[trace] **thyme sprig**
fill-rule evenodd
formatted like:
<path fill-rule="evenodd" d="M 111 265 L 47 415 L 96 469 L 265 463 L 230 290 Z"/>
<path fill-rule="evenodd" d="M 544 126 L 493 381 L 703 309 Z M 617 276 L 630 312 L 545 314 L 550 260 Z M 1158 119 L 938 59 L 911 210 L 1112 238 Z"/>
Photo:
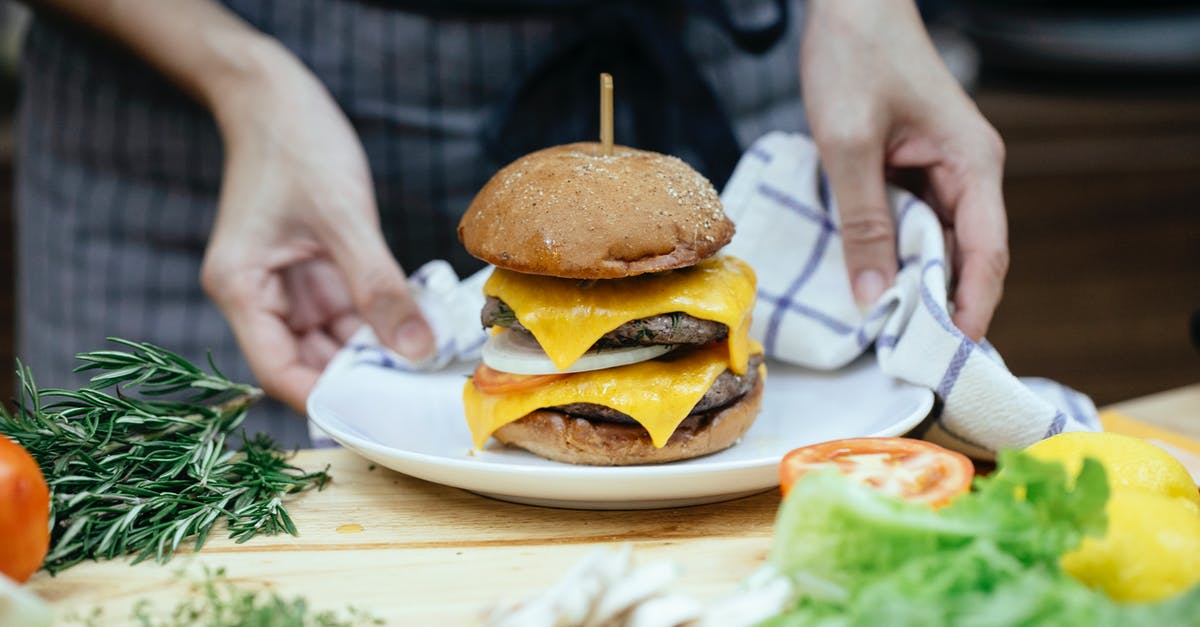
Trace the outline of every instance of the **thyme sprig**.
<path fill-rule="evenodd" d="M 38 389 L 29 370 L 19 366 L 20 393 L 13 412 L 0 407 L 0 432 L 21 444 L 38 462 L 51 490 L 51 548 L 43 567 L 53 573 L 85 560 L 135 554 L 134 563 L 151 558 L 164 563 L 189 538 L 199 550 L 219 520 L 224 520 L 231 537 L 240 544 L 258 534 L 298 533 L 283 503 L 283 496 L 322 485 L 329 479 L 325 471 L 307 472 L 294 466 L 264 433 L 248 438 L 235 450 L 229 443 L 251 404 L 263 395 L 259 388 L 230 381 L 210 362 L 211 373 L 156 345 L 109 338 L 129 350 L 107 350 L 81 354 L 79 371 L 97 371 L 88 386 L 78 390 Z"/>
<path fill-rule="evenodd" d="M 205 567 L 202 581 L 190 580 L 190 594 L 171 608 L 164 609 L 151 599 L 142 599 L 135 604 L 128 622 L 145 627 L 353 627 L 361 625 L 383 625 L 383 620 L 362 609 L 352 606 L 340 611 L 314 609 L 305 597 L 285 597 L 273 590 L 256 588 L 232 581 L 223 567 L 212 569 Z M 67 624 L 80 623 L 88 627 L 98 627 L 113 622 L 97 607 L 89 616 L 67 616 Z"/>

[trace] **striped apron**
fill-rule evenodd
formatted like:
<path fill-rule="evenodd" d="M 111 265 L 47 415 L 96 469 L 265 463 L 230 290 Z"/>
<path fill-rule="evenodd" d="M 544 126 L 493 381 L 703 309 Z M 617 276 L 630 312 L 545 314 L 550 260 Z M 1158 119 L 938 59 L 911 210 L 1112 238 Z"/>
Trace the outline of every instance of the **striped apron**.
<path fill-rule="evenodd" d="M 221 141 L 210 115 L 148 67 L 116 46 L 71 25 L 40 15 L 31 24 L 22 61 L 17 170 L 18 350 L 41 386 L 78 387 L 84 378 L 73 373 L 75 353 L 104 347 L 106 335 L 153 342 L 202 364 L 207 352 L 228 376 L 253 381 L 226 321 L 201 290 L 198 273 L 215 212 L 222 169 Z M 595 134 L 594 121 L 549 138 L 526 132 L 532 119 L 554 119 L 553 100 L 539 99 L 537 77 L 590 21 L 563 12 L 469 16 L 445 12 L 407 13 L 386 2 L 360 0 L 226 0 L 230 9 L 292 50 L 328 88 L 355 127 L 367 153 L 386 239 L 404 268 L 411 270 L 434 258 L 449 259 L 461 274 L 481 266 L 456 241 L 456 223 L 475 193 L 510 154 L 558 140 L 588 139 Z M 716 20 L 680 13 L 676 36 L 728 119 L 734 141 L 743 147 L 768 130 L 799 130 L 804 123 L 798 83 L 799 12 L 794 6 L 785 32 L 776 44 L 759 56 L 740 50 Z M 694 150 L 696 143 L 674 141 L 696 129 L 662 133 L 663 120 L 639 121 L 637 103 L 618 109 L 618 142 L 676 152 L 718 181 L 725 174 Z M 305 422 L 280 404 L 269 401 L 251 411 L 247 430 L 268 432 L 287 447 L 308 444 Z M 745 1 L 731 11 L 737 19 L 752 22 L 775 10 L 772 1 Z M 595 74 L 589 72 L 577 95 L 594 103 Z M 514 84 L 528 88 L 514 97 Z M 615 75 L 620 98 L 622 74 Z"/>

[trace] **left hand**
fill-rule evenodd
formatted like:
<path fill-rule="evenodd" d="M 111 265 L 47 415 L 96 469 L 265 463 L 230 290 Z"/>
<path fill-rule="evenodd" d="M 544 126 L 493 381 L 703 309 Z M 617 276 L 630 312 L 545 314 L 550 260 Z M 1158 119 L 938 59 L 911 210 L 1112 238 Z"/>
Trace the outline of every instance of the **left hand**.
<path fill-rule="evenodd" d="M 898 170 L 916 170 L 923 174 L 924 198 L 936 210 L 947 232 L 948 251 L 955 281 L 953 322 L 976 342 L 984 336 L 1000 299 L 1008 264 L 1007 227 L 1001 187 L 1004 153 L 1002 141 L 941 62 L 912 2 L 903 0 L 809 0 L 801 62 L 801 79 L 809 123 L 839 208 L 846 260 L 856 300 L 870 306 L 893 281 L 897 270 L 895 226 L 885 196 L 885 173 Z"/>
<path fill-rule="evenodd" d="M 202 268 L 202 285 L 228 320 L 247 361 L 264 391 L 304 414 L 306 399 L 329 360 L 362 324 L 369 324 L 381 341 L 412 360 L 420 360 L 434 351 L 434 338 L 410 292 L 402 270 L 388 250 L 380 225 L 366 156 L 352 126 L 323 85 L 304 65 L 278 42 L 263 41 L 244 56 L 260 78 L 223 91 L 213 107 L 225 148 L 225 166 L 217 216 Z"/>

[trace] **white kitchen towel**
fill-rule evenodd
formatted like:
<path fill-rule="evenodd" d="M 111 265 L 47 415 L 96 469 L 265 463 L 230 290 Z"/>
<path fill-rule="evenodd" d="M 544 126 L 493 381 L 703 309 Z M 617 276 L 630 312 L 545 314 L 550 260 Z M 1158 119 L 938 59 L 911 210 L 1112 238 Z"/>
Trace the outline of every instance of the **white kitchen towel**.
<path fill-rule="evenodd" d="M 873 347 L 882 372 L 933 390 L 945 405 L 921 436 L 979 458 L 990 458 L 1000 448 L 1022 447 L 1059 432 L 1100 429 L 1095 407 L 1086 396 L 1047 380 L 1021 381 L 1010 373 L 997 352 L 985 341 L 976 344 L 952 325 L 946 302 L 950 270 L 944 254 L 943 228 L 933 210 L 909 192 L 891 186 L 887 193 L 896 226 L 900 270 L 893 285 L 866 311 L 860 310 L 853 297 L 844 261 L 836 203 L 819 166 L 815 144 L 805 136 L 773 132 L 759 139 L 743 156 L 721 196 L 726 210 L 738 229 L 727 251 L 748 261 L 758 272 L 758 299 L 752 332 L 763 344 L 769 356 L 817 369 L 838 369 Z"/>
<path fill-rule="evenodd" d="M 1096 409 L 1088 397 L 1046 379 L 1017 379 L 1007 369 L 997 352 L 986 342 L 974 343 L 952 325 L 947 308 L 948 269 L 941 226 L 933 210 L 909 193 L 894 187 L 888 190 L 897 230 L 900 271 L 893 286 L 866 312 L 855 304 L 843 259 L 836 205 L 821 173 L 814 144 L 802 135 L 774 133 L 762 137 L 744 154 L 721 197 L 738 231 L 725 251 L 749 262 L 758 273 L 758 298 L 751 332 L 772 358 L 820 370 L 840 369 L 865 352 L 873 350 L 883 373 L 933 390 L 943 403 L 940 414 L 921 426 L 920 436 L 982 459 L 991 459 L 1000 448 L 1021 447 L 1062 431 L 1100 429 Z M 416 365 L 382 348 L 369 330 L 362 330 L 334 360 L 367 360 L 401 370 L 418 371 L 441 368 L 455 360 L 476 361 L 485 336 L 478 318 L 484 302 L 481 290 L 490 268 L 459 282 L 449 264 L 438 260 L 422 267 L 409 279 L 419 304 L 434 328 L 438 349 L 435 357 Z"/>

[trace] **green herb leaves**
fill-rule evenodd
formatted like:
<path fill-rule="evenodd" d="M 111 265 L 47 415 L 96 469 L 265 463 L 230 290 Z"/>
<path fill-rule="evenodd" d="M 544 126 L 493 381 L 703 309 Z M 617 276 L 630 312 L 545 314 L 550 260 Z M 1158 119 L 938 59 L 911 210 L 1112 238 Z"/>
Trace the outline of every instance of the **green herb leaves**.
<path fill-rule="evenodd" d="M 223 567 L 212 570 L 205 567 L 203 581 L 191 581 L 189 597 L 173 606 L 165 609 L 149 599 L 143 599 L 134 606 L 132 614 L 125 622 L 150 627 L 353 627 L 363 625 L 382 625 L 383 621 L 360 609 L 351 606 L 341 613 L 330 610 L 315 610 L 304 597 L 286 598 L 273 590 L 253 588 L 232 582 Z M 98 609 L 90 615 L 81 617 L 67 616 L 67 623 L 78 622 L 89 627 L 112 624 L 114 617 L 106 616 Z"/>
<path fill-rule="evenodd" d="M 281 500 L 284 495 L 323 485 L 329 479 L 325 471 L 308 473 L 289 464 L 286 457 L 267 436 L 261 434 L 245 441 L 237 451 L 229 449 L 226 442 L 242 422 L 250 405 L 262 395 L 258 388 L 229 381 L 211 364 L 212 373 L 202 370 L 174 353 L 150 344 L 113 339 L 130 351 L 100 351 L 79 355 L 82 370 L 98 370 L 89 386 L 80 390 L 38 389 L 27 369 L 20 370 L 21 394 L 15 411 L 0 410 L 0 434 L 9 436 L 28 450 L 39 463 L 52 491 L 52 547 L 43 567 L 53 573 L 85 560 L 136 554 L 135 562 L 152 558 L 164 563 L 185 540 L 194 538 L 194 547 L 201 548 L 218 519 L 226 519 L 231 536 L 241 543 L 260 533 L 297 532 Z"/>

